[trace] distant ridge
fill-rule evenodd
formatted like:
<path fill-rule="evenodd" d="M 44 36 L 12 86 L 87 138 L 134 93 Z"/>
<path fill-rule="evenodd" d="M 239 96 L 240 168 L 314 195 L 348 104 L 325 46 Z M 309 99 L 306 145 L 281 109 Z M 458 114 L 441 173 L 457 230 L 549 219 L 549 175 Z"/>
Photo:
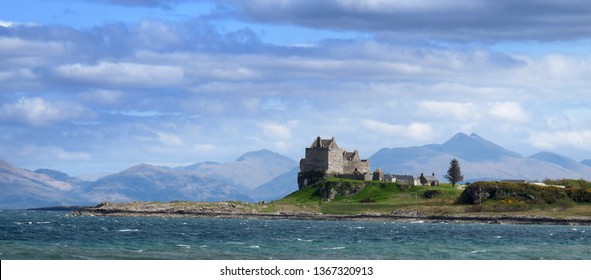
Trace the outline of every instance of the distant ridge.
<path fill-rule="evenodd" d="M 383 148 L 370 157 L 372 169 L 380 167 L 386 172 L 398 174 L 408 174 L 417 176 L 423 172 L 428 173 L 435 172 L 442 181 L 451 159 L 455 158 L 460 161 L 460 165 L 465 176 L 465 181 L 514 179 L 541 180 L 548 178 L 558 179 L 565 178 L 583 178 L 591 181 L 591 167 L 585 165 L 563 156 L 548 152 L 541 152 L 526 158 L 515 152 L 504 148 L 483 138 L 476 134 L 467 135 L 463 133 L 458 133 L 441 145 L 435 144 L 403 148 Z"/>
<path fill-rule="evenodd" d="M 549 152 L 543 151 L 545 152 L 540 152 L 533 155 L 528 158 L 535 159 L 553 164 L 571 170 L 585 170 L 586 166 L 574 160 L 564 156 L 555 153 Z"/>
<path fill-rule="evenodd" d="M 77 178 L 56 170 L 46 169 L 39 169 L 34 172 L 16 167 L 5 161 L 0 160 L 0 209 L 31 208 L 57 206 L 90 205 L 106 200 L 117 201 L 166 201 L 175 200 L 208 201 L 240 200 L 245 201 L 269 201 L 283 196 L 297 189 L 297 180 L 298 164 L 292 159 L 268 150 L 261 150 L 244 153 L 234 161 L 222 163 L 208 161 L 177 167 L 158 166 L 145 163 L 132 166 L 120 172 L 99 178 L 95 181 L 88 181 Z M 444 181 L 443 175 L 447 170 L 450 160 L 454 158 L 458 159 L 466 181 L 514 179 L 541 180 L 547 178 L 558 179 L 567 178 L 591 180 L 591 159 L 579 162 L 558 154 L 544 151 L 525 157 L 487 140 L 476 134 L 457 133 L 444 143 L 410 147 L 382 148 L 369 158 L 372 170 L 380 167 L 385 173 L 405 174 L 417 176 L 421 173 L 435 173 L 439 180 Z"/>
<path fill-rule="evenodd" d="M 208 161 L 174 168 L 143 163 L 132 166 L 117 173 L 103 176 L 93 181 L 86 181 L 56 170 L 46 169 L 39 169 L 34 172 L 14 167 L 10 163 L 0 160 L 0 209 L 25 209 L 56 206 L 91 205 L 104 201 L 167 201 L 176 200 L 199 201 L 222 201 L 235 200 L 251 202 L 256 200 L 249 196 L 253 195 L 257 201 L 263 200 L 268 201 L 285 195 L 297 188 L 296 174 L 290 182 L 288 173 L 298 164 L 290 158 L 268 150 L 260 150 L 243 154 L 235 161 L 221 163 Z M 254 191 L 260 186 L 260 191 Z"/>
<path fill-rule="evenodd" d="M 458 133 L 449 140 L 440 146 L 434 146 L 438 151 L 459 157 L 465 160 L 472 161 L 484 161 L 497 160 L 504 156 L 508 157 L 521 158 L 522 156 L 515 152 L 506 149 L 483 138 L 478 135 L 473 133 L 469 136 L 463 133 Z"/>

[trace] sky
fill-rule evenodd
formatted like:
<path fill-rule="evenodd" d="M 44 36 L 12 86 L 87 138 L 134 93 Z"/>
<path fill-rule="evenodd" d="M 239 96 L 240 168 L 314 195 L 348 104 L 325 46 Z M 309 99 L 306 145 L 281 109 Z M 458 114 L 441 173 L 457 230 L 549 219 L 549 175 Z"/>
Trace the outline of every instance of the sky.
<path fill-rule="evenodd" d="M 233 161 L 245 152 L 268 149 L 298 160 L 316 136 L 336 138 L 339 146 L 349 150 L 357 148 L 364 159 L 384 147 L 405 147 L 444 142 L 458 132 L 473 133 L 525 156 L 544 150 L 561 154 L 577 160 L 591 159 L 591 8 L 588 1 L 380 0 L 357 1 L 349 0 L 201 0 L 63 0 L 0 0 L 0 159 L 26 169 L 53 168 L 74 175 L 119 171 L 142 162 L 158 165 L 179 166 L 205 161 Z"/>

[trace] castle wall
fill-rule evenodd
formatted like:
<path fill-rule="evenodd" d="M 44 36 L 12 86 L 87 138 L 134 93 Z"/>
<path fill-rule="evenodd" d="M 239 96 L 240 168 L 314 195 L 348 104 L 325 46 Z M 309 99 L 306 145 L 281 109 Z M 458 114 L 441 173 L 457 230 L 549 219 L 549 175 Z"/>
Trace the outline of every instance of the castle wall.
<path fill-rule="evenodd" d="M 328 154 L 328 166 L 327 173 L 338 174 L 342 174 L 344 169 L 343 167 L 344 163 L 343 154 L 344 151 L 341 149 L 331 149 Z"/>
<path fill-rule="evenodd" d="M 354 160 L 350 161 L 344 160 L 343 172 L 347 174 L 350 173 L 354 173 L 356 169 L 358 173 L 369 173 L 370 171 L 369 161 L 365 160 Z"/>
<path fill-rule="evenodd" d="M 306 148 L 306 155 L 303 164 L 303 169 L 300 171 L 326 171 L 328 168 L 328 158 L 329 150 L 321 148 Z"/>

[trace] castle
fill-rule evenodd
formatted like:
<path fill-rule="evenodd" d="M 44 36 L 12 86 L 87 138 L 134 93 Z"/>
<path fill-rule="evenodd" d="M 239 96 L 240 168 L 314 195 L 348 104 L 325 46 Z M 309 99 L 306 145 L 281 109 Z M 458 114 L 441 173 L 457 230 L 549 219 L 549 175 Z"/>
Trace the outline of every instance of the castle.
<path fill-rule="evenodd" d="M 321 139 L 319 135 L 305 152 L 305 158 L 300 160 L 300 171 L 298 174 L 298 186 L 301 189 L 308 185 L 323 179 L 329 176 L 333 176 L 342 178 L 346 178 L 366 180 L 371 180 L 370 169 L 370 162 L 366 159 L 361 159 L 358 150 L 352 152 L 348 152 L 338 146 L 334 137 L 331 139 Z"/>
<path fill-rule="evenodd" d="M 430 176 L 421 173 L 420 177 L 408 175 L 385 174 L 379 167 L 372 173 L 370 173 L 370 164 L 369 160 L 360 158 L 359 153 L 357 149 L 352 152 L 348 152 L 338 146 L 334 137 L 330 139 L 322 139 L 319 135 L 305 151 L 305 158 L 300 159 L 300 171 L 298 174 L 298 186 L 300 190 L 308 185 L 332 177 L 370 181 L 370 180 L 379 181 L 397 182 L 400 184 L 413 186 L 416 185 L 425 185 L 436 186 L 440 184 L 434 173 Z"/>

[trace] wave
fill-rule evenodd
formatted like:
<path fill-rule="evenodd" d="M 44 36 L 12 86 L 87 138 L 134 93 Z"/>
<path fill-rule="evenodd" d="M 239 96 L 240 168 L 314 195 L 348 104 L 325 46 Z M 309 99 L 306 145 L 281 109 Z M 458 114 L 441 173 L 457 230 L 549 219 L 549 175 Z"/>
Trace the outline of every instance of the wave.
<path fill-rule="evenodd" d="M 476 250 L 466 253 L 469 254 L 474 254 L 481 253 L 485 253 L 488 251 L 486 250 Z"/>
<path fill-rule="evenodd" d="M 341 250 L 347 248 L 345 247 L 333 247 L 329 248 L 323 248 L 323 250 Z"/>
<path fill-rule="evenodd" d="M 118 230 L 118 232 L 137 232 L 140 230 L 138 229 L 122 229 Z"/>
<path fill-rule="evenodd" d="M 309 239 L 305 239 L 297 238 L 297 241 L 306 242 L 313 242 L 314 240 Z"/>

